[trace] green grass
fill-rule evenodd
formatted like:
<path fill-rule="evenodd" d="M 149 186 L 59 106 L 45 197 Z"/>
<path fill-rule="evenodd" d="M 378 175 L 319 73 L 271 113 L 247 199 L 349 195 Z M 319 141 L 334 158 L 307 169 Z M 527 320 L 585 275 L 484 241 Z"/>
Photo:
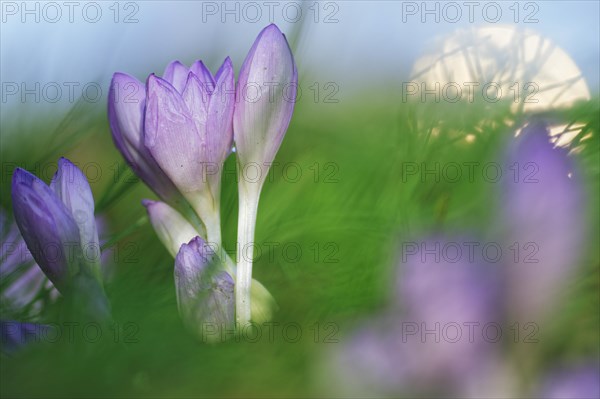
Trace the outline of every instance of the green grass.
<path fill-rule="evenodd" d="M 323 353 L 337 344 L 314 344 L 314 323 L 320 323 L 319 341 L 323 341 L 325 323 L 333 322 L 340 327 L 335 337 L 341 341 L 355 324 L 384 308 L 391 295 L 391 277 L 398 262 L 400 241 L 432 231 L 487 232 L 493 217 L 499 186 L 477 179 L 474 183 L 408 179 L 403 182 L 402 169 L 406 162 L 499 162 L 513 133 L 506 121 L 524 121 L 527 115 L 512 115 L 507 104 L 488 106 L 468 104 L 434 105 L 410 103 L 366 93 L 359 99 L 326 105 L 300 101 L 276 161 L 288 167 L 289 176 L 277 165 L 261 196 L 256 233 L 256 243 L 279 243 L 271 260 L 266 253 L 254 265 L 254 276 L 272 292 L 280 308 L 274 319 L 280 324 L 299 323 L 303 334 L 298 343 L 285 342 L 279 329 L 273 342 L 230 342 L 214 346 L 199 343 L 183 329 L 177 311 L 173 278 L 173 260 L 159 242 L 147 221 L 140 200 L 156 197 L 140 183 L 132 183 L 128 170 L 116 179 L 114 165 L 124 165 L 118 152 L 113 148 L 104 110 L 76 110 L 50 140 L 41 120 L 39 128 L 3 139 L 2 163 L 54 162 L 62 154 L 79 163 L 97 162 L 104 175 L 91 184 L 101 214 L 106 218 L 117 253 L 114 277 L 106 286 L 117 324 L 135 323 L 135 342 L 125 343 L 125 330 L 114 344 L 112 331 L 103 331 L 106 340 L 98 344 L 68 343 L 36 346 L 14 357 L 1 358 L 1 396 L 108 397 L 195 397 L 306 396 L 318 393 L 313 380 Z M 599 307 L 598 207 L 599 203 L 599 104 L 597 98 L 552 115 L 560 120 L 584 123 L 592 136 L 575 156 L 583 169 L 589 202 L 587 212 L 591 232 L 583 262 L 555 321 L 552 339 L 541 342 L 544 363 L 561 358 L 598 355 Z M 224 245 L 231 253 L 237 236 L 237 189 L 233 172 L 224 177 L 222 207 Z M 1 206 L 10 208 L 10 175 L 3 173 Z M 224 168 L 232 172 L 236 166 L 232 155 Z M 50 310 L 42 316 L 44 322 L 56 322 Z M 471 144 L 464 140 L 469 134 L 477 136 Z M 300 247 L 303 253 L 296 259 L 294 248 Z M 298 168 L 303 176 L 294 181 Z"/>

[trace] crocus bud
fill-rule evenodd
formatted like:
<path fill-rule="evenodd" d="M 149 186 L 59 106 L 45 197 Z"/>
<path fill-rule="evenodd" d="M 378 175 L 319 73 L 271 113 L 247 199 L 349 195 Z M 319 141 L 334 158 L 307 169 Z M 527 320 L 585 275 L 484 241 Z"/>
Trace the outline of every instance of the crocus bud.
<path fill-rule="evenodd" d="M 219 210 L 221 173 L 223 164 L 231 149 L 233 136 L 232 123 L 234 100 L 234 80 L 232 62 L 227 58 L 214 78 L 201 62 L 196 62 L 189 71 L 181 64 L 177 62 L 167 67 L 164 80 L 151 74 L 147 82 L 147 99 L 145 117 L 145 132 L 144 143 L 161 168 L 189 202 L 206 226 L 209 241 L 220 245 L 220 221 Z"/>
<path fill-rule="evenodd" d="M 286 38 L 276 25 L 271 24 L 261 31 L 250 50 L 240 70 L 236 93 L 236 100 L 233 124 L 237 155 L 241 169 L 251 164 L 262 169 L 260 184 L 265 180 L 268 167 L 273 160 L 280 146 L 291 119 L 295 103 L 298 80 L 297 68 Z"/>
<path fill-rule="evenodd" d="M 206 237 L 204 230 L 194 228 L 182 215 L 168 205 L 158 201 L 144 200 L 143 204 L 146 208 L 152 225 L 159 238 L 171 255 L 175 258 L 182 245 L 189 243 L 195 236 Z M 273 312 L 278 308 L 273 297 L 265 287 L 258 281 L 253 279 L 251 291 L 252 305 L 251 313 L 252 319 L 255 323 L 259 323 L 266 322 L 272 319 Z M 235 277 L 236 266 L 229 258 L 226 253 L 222 253 L 223 269 L 230 273 L 232 277 Z M 212 250 L 216 250 L 214 244 Z M 205 245 L 213 245 L 206 243 Z"/>
<path fill-rule="evenodd" d="M 222 332 L 226 329 L 232 328 L 234 324 L 234 282 L 231 276 L 222 269 L 220 260 L 202 238 L 196 237 L 187 244 L 182 245 L 175 259 L 175 269 L 174 274 L 178 306 L 181 317 L 188 328 L 204 341 L 216 342 L 222 338 Z"/>
<path fill-rule="evenodd" d="M 509 308 L 513 312 L 512 317 L 521 322 L 539 322 L 548 317 L 561 292 L 573 273 L 586 238 L 582 186 L 576 169 L 565 149 L 552 146 L 546 127 L 539 123 L 532 123 L 522 130 L 514 145 L 510 148 L 508 157 L 511 173 L 506 177 L 500 223 L 505 229 L 505 246 L 511 250 L 507 267 L 509 279 Z"/>
<path fill-rule="evenodd" d="M 61 158 L 58 163 L 58 170 L 49 187 L 36 177 L 20 168 L 14 171 L 12 185 L 12 195 L 15 220 L 26 244 L 36 262 L 53 284 L 67 299 L 69 311 L 73 315 L 91 320 L 105 321 L 110 318 L 109 305 L 102 287 L 99 243 L 94 216 L 94 202 L 88 182 L 82 172 L 67 159 Z"/>
<path fill-rule="evenodd" d="M 244 256 L 238 256 L 238 267 L 236 279 L 236 316 L 238 325 L 247 325 L 251 320 L 252 249 L 260 192 L 270 166 L 280 146 L 290 121 L 294 107 L 298 79 L 296 66 L 290 49 L 286 39 L 276 25 L 272 24 L 261 31 L 245 59 L 239 74 L 233 123 L 238 163 L 239 195 L 238 244 L 243 247 L 250 245 L 250 251 Z M 248 179 L 248 167 L 252 167 L 258 174 L 257 178 Z"/>
<path fill-rule="evenodd" d="M 37 263 L 59 291 L 64 291 L 71 279 L 78 271 L 81 257 L 81 245 L 79 229 L 74 217 L 54 191 L 38 178 L 23 169 L 17 168 L 13 174 L 12 187 L 12 196 L 15 219 L 28 248 Z"/>
<path fill-rule="evenodd" d="M 164 202 L 145 200 L 141 202 L 146 208 L 152 225 L 156 233 L 163 244 L 172 256 L 175 257 L 179 251 L 180 247 L 197 236 L 205 236 L 206 232 L 202 230 L 198 231 L 178 212 Z"/>
<path fill-rule="evenodd" d="M 135 78 L 123 73 L 115 73 L 112 79 L 109 92 L 108 111 L 108 116 L 114 143 L 136 175 L 146 184 L 162 199 L 173 204 L 181 201 L 179 193 L 171 181 L 158 165 L 144 144 L 144 116 L 146 105 L 146 87 Z"/>

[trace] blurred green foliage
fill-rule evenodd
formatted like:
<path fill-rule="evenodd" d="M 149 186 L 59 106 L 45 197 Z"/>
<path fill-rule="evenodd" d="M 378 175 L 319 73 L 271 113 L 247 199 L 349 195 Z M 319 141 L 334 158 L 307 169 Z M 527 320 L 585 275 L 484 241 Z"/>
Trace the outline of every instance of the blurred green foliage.
<path fill-rule="evenodd" d="M 140 199 L 156 197 L 142 183 L 136 182 L 112 144 L 105 111 L 77 106 L 54 133 L 47 134 L 43 119 L 37 128 L 3 139 L 2 166 L 17 164 L 34 170 L 36 163 L 54 162 L 63 155 L 80 164 L 93 162 L 100 166 L 101 177 L 90 179 L 100 214 L 109 226 L 109 249 L 113 251 L 114 275 L 107 288 L 118 329 L 104 331 L 101 343 L 84 343 L 79 328 L 74 343 L 35 345 L 17 356 L 1 358 L 1 396 L 54 397 L 204 397 L 311 396 L 320 389 L 313 384 L 320 360 L 336 343 L 322 343 L 328 332 L 341 341 L 357 322 L 383 308 L 391 296 L 400 241 L 431 231 L 489 232 L 500 187 L 482 180 L 453 182 L 402 178 L 406 162 L 500 162 L 516 126 L 531 116 L 511 114 L 510 104 L 437 104 L 401 103 L 397 97 L 365 93 L 359 97 L 334 104 L 315 104 L 307 97 L 297 104 L 293 119 L 261 198 L 255 237 L 262 251 L 254 266 L 254 276 L 272 292 L 280 308 L 274 321 L 281 324 L 298 323 L 303 334 L 299 342 L 286 342 L 277 326 L 272 344 L 264 337 L 257 343 L 231 341 L 218 345 L 201 344 L 185 331 L 178 316 L 173 281 L 173 261 L 148 224 Z M 567 288 L 566 300 L 556 311 L 555 330 L 538 344 L 545 362 L 559 358 L 598 355 L 600 261 L 598 251 L 599 226 L 599 101 L 595 99 L 546 116 L 567 123 L 582 123 L 586 126 L 572 145 L 579 148 L 573 155 L 581 166 L 588 195 L 589 242 L 575 282 Z M 237 192 L 233 154 L 226 163 L 222 198 L 222 218 L 225 248 L 234 256 L 237 224 Z M 10 170 L 2 170 L 1 206 L 10 210 Z M 53 311 L 46 312 L 43 321 L 53 323 Z M 268 243 L 280 243 L 268 255 Z M 315 344 L 315 327 L 320 334 Z"/>

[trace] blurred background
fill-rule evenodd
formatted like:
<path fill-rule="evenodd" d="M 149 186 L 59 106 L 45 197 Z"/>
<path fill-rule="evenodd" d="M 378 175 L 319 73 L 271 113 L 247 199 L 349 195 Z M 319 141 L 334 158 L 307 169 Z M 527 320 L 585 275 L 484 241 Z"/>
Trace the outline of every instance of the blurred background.
<path fill-rule="evenodd" d="M 2 396 L 87 397 L 284 397 L 434 397 L 594 397 L 598 379 L 600 310 L 599 196 L 600 5 L 594 1 L 474 2 L 338 1 L 175 1 L 23 2 L 1 1 L 1 205 L 11 222 L 10 180 L 15 166 L 26 168 L 48 182 L 56 170 L 56 159 L 65 155 L 81 167 L 90 182 L 103 228 L 109 295 L 117 328 L 104 332 L 113 342 L 92 343 L 84 338 L 32 346 L 0 358 Z M 178 316 L 173 281 L 173 260 L 159 242 L 146 217 L 140 200 L 156 196 L 135 178 L 112 143 L 106 113 L 109 81 L 116 70 L 144 80 L 176 58 L 187 65 L 201 58 L 213 72 L 230 55 L 237 71 L 260 29 L 273 22 L 287 35 L 299 69 L 299 94 L 293 119 L 261 197 L 255 242 L 260 243 L 253 272 L 275 297 L 279 307 L 272 326 L 262 326 L 260 338 L 205 345 L 186 332 Z M 411 284 L 397 283 L 414 268 L 419 271 L 431 263 L 420 256 L 416 266 L 404 256 L 423 252 L 422 242 L 500 244 L 506 254 L 492 265 L 493 275 L 471 280 L 469 266 L 456 266 L 457 273 L 416 274 Z M 40 306 L 27 287 L 15 289 L 5 280 L 1 285 L 3 319 L 57 324 L 56 301 L 46 298 Z M 507 211 L 512 190 L 503 185 L 514 157 L 541 165 L 544 179 L 528 198 L 520 218 Z M 234 257 L 237 220 L 235 157 L 228 158 L 223 179 L 222 219 L 225 249 Z M 502 332 L 499 341 L 485 339 L 484 347 L 452 345 L 442 328 L 448 324 L 469 321 L 498 323 Z M 539 244 L 541 263 L 527 275 L 504 276 L 517 263 L 509 247 L 524 230 Z M 557 154 L 559 167 L 536 152 L 519 158 L 523 128 L 534 121 L 547 124 L 549 148 Z M 490 284 L 494 305 L 464 314 L 482 299 L 473 289 Z M 486 165 L 499 165 L 504 178 L 480 174 Z M 413 324 L 435 330 L 432 336 L 406 329 Z M 406 340 L 407 334 L 421 338 L 416 345 Z M 477 165 L 472 179 L 466 165 Z M 447 169 L 459 165 L 458 178 Z M 517 310 L 534 308 L 525 317 Z"/>

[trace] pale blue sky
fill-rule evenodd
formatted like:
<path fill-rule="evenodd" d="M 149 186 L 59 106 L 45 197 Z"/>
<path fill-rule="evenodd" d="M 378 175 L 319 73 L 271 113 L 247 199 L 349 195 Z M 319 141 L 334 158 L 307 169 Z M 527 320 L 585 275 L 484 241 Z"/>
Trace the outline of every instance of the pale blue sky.
<path fill-rule="evenodd" d="M 46 109 L 65 112 L 69 105 L 66 91 L 56 104 L 42 100 L 39 104 L 32 104 L 33 95 L 24 105 L 18 95 L 6 95 L 6 82 L 26 83 L 30 87 L 35 84 L 78 82 L 80 87 L 89 82 L 97 83 L 102 88 L 105 99 L 107 86 L 113 71 L 124 71 L 143 79 L 151 72 L 162 73 L 165 64 L 174 59 L 190 62 L 198 58 L 205 59 L 211 68 L 215 69 L 225 56 L 231 55 L 237 70 L 258 32 L 270 22 L 269 11 L 273 12 L 274 20 L 284 32 L 291 33 L 299 23 L 294 23 L 297 2 L 254 1 L 263 16 L 257 18 L 256 7 L 239 2 L 157 1 L 120 2 L 118 17 L 113 2 L 96 2 L 102 14 L 95 23 L 89 22 L 96 17 L 96 6 L 88 6 L 84 15 L 85 2 L 81 2 L 73 11 L 71 23 L 68 7 L 60 6 L 60 19 L 55 8 L 39 3 L 39 13 L 24 14 L 20 2 L 3 1 L 1 38 L 2 124 L 22 113 Z M 469 21 L 468 10 L 462 1 L 457 2 L 463 16 L 456 22 L 452 22 L 456 9 L 438 2 L 440 21 L 436 23 L 434 14 L 422 15 L 421 9 L 411 14 L 423 2 L 377 1 L 309 1 L 303 15 L 305 34 L 294 53 L 301 73 L 318 82 L 336 81 L 346 93 L 391 79 L 402 80 L 408 74 L 414 61 L 434 37 L 468 26 L 488 26 L 503 23 L 532 29 L 549 38 L 569 53 L 583 73 L 592 92 L 598 92 L 599 76 L 599 1 L 542 1 L 517 3 L 519 22 L 515 24 L 515 1 L 497 2 L 503 18 L 492 24 L 496 6 L 482 1 L 473 11 L 473 23 Z M 524 23 L 525 16 L 531 13 L 538 22 Z M 224 3 L 231 10 L 238 6 L 238 15 L 221 8 Z M 128 14 L 137 23 L 122 23 Z M 428 2 L 427 7 L 434 9 L 436 2 Z M 35 11 L 35 1 L 27 5 Z M 424 24 L 421 17 L 428 18 Z"/>

